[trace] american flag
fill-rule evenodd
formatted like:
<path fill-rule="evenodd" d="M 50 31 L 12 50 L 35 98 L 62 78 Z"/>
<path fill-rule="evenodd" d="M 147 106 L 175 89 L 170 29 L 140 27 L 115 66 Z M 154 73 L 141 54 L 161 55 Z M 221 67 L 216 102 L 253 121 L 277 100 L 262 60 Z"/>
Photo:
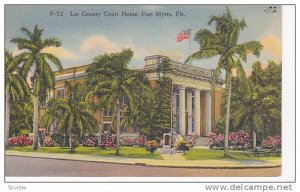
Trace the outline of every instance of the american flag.
<path fill-rule="evenodd" d="M 176 42 L 180 42 L 186 39 L 190 39 L 191 31 L 191 29 L 187 30 L 181 32 L 177 35 L 177 39 Z"/>

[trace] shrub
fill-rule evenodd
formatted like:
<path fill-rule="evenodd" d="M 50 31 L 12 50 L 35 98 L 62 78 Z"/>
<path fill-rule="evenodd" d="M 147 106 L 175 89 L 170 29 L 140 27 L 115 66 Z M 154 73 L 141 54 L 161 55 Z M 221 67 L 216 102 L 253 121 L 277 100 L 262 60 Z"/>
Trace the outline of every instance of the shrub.
<path fill-rule="evenodd" d="M 124 139 L 122 143 L 123 146 L 133 146 L 133 139 L 132 139 L 128 137 L 124 138 Z"/>
<path fill-rule="evenodd" d="M 179 140 L 176 144 L 175 146 L 177 150 L 183 151 L 185 154 L 185 152 L 190 150 L 191 146 L 190 145 L 187 141 L 183 140 Z"/>
<path fill-rule="evenodd" d="M 213 132 L 211 132 L 208 136 L 209 139 L 208 140 L 209 147 L 211 148 L 215 146 L 216 147 L 224 147 L 224 135 L 220 133 L 218 134 L 217 134 Z"/>
<path fill-rule="evenodd" d="M 188 144 L 189 144 L 191 148 L 195 145 L 195 135 L 189 135 L 188 138 Z"/>
<path fill-rule="evenodd" d="M 114 144 L 113 139 L 112 137 L 106 136 L 107 137 L 103 137 L 101 140 L 101 144 L 100 144 L 102 148 L 109 147 L 113 147 Z"/>
<path fill-rule="evenodd" d="M 250 138 L 250 136 L 248 132 L 243 131 L 239 131 L 238 134 L 238 145 L 240 145 L 245 146 L 248 142 L 249 144 Z"/>
<path fill-rule="evenodd" d="M 280 149 L 281 147 L 281 136 L 279 135 L 275 135 L 274 138 L 273 142 L 274 140 L 274 148 L 276 149 Z"/>
<path fill-rule="evenodd" d="M 157 148 L 158 148 L 158 144 L 156 140 L 151 140 L 149 142 L 148 140 L 145 144 L 148 152 L 149 151 L 152 155 Z"/>
<path fill-rule="evenodd" d="M 239 131 L 237 132 L 233 132 L 229 133 L 229 144 L 230 146 L 239 147 L 243 149 L 248 148 L 251 146 L 250 141 L 250 136 L 248 132 L 243 131 Z"/>
<path fill-rule="evenodd" d="M 140 146 L 140 147 L 144 147 L 146 143 L 147 139 L 147 137 L 142 135 L 143 136 L 139 136 L 139 137 L 135 139 L 134 144 Z"/>
<path fill-rule="evenodd" d="M 9 145 L 12 146 L 27 146 L 32 145 L 32 140 L 26 135 L 19 135 L 21 136 L 13 137 L 9 138 Z"/>
<path fill-rule="evenodd" d="M 262 144 L 262 148 L 267 149 L 280 149 L 281 147 L 281 137 L 282 136 L 278 135 L 273 136 L 275 137 L 269 136 L 264 140 L 263 140 L 261 144 Z"/>
<path fill-rule="evenodd" d="M 84 141 L 83 142 L 83 146 L 90 147 L 94 147 L 98 146 L 98 139 L 97 138 L 93 136 L 88 136 L 90 137 L 85 137 Z"/>
<path fill-rule="evenodd" d="M 48 147 L 53 147 L 58 146 L 58 145 L 55 140 L 53 140 L 51 136 L 45 136 L 43 143 L 43 146 Z"/>
<path fill-rule="evenodd" d="M 233 146 L 238 144 L 238 133 L 236 132 L 233 132 L 229 133 L 229 145 L 233 145 Z"/>

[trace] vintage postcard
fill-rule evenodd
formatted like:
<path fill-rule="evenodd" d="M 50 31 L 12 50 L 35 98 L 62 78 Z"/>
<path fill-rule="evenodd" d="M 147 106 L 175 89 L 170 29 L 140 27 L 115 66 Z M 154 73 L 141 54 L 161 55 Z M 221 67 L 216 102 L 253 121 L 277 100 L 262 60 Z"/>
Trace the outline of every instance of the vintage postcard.
<path fill-rule="evenodd" d="M 283 47 L 286 37 L 293 37 L 294 29 L 282 26 L 294 26 L 287 21 L 295 7 L 291 5 L 167 5 L 67 5 L 7 4 L 4 8 L 5 88 L 5 168 L 4 173 L 6 182 L 69 182 L 125 182 L 129 181 L 158 182 L 208 182 L 213 179 L 248 181 L 275 181 L 293 180 L 295 164 L 295 143 L 294 126 L 287 127 L 286 121 L 293 120 L 294 108 L 292 103 L 294 90 L 289 93 L 287 82 L 294 81 L 293 74 L 286 75 L 285 71 L 296 66 L 293 62 L 287 63 L 283 56 Z M 292 146 L 289 150 L 283 146 Z"/>

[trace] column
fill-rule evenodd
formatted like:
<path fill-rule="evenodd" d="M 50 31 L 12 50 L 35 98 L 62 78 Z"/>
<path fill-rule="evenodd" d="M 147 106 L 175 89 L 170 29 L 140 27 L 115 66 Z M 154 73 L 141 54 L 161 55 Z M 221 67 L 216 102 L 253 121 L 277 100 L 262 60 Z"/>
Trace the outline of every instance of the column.
<path fill-rule="evenodd" d="M 211 95 L 210 91 L 207 91 L 206 94 L 206 137 L 211 131 Z"/>
<path fill-rule="evenodd" d="M 200 129 L 201 125 L 200 123 L 201 121 L 200 108 L 201 110 L 200 105 L 200 91 L 201 90 L 197 89 L 195 90 L 194 91 L 194 126 L 195 134 L 198 136 L 200 136 Z"/>
<path fill-rule="evenodd" d="M 181 135 L 185 135 L 185 130 L 186 126 L 185 128 L 186 123 L 185 112 L 185 87 L 180 87 L 179 94 L 179 134 Z"/>
<path fill-rule="evenodd" d="M 48 96 L 49 100 L 54 98 L 54 94 L 55 90 L 51 89 L 49 92 L 49 98 Z"/>
<path fill-rule="evenodd" d="M 176 127 L 177 127 L 176 123 L 177 125 L 177 119 L 176 121 L 177 117 L 176 116 L 177 110 L 176 105 L 177 107 L 176 100 L 176 92 L 175 90 L 172 94 L 172 99 L 171 103 L 172 102 L 171 106 L 172 110 L 171 114 L 172 122 L 171 120 L 172 124 L 172 131 L 175 132 L 176 132 Z"/>
<path fill-rule="evenodd" d="M 187 106 L 188 120 L 187 118 L 188 124 L 188 134 L 192 134 L 192 92 L 187 92 L 186 96 L 187 102 Z"/>

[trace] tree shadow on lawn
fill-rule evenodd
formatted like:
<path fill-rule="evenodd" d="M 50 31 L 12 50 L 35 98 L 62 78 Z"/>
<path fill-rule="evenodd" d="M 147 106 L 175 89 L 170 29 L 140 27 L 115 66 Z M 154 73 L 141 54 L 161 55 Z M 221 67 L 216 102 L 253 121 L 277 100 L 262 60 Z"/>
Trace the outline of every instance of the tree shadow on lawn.
<path fill-rule="evenodd" d="M 230 151 L 230 156 L 225 158 L 224 155 L 224 151 L 222 150 L 203 149 L 195 148 L 188 152 L 189 153 L 184 154 L 184 157 L 188 160 L 220 160 L 225 161 L 238 163 L 244 165 L 249 165 L 253 164 L 260 165 L 265 163 L 269 160 L 278 160 L 282 158 L 278 157 L 248 157 L 245 151 Z"/>
<path fill-rule="evenodd" d="M 241 160 L 240 156 L 239 158 L 234 157 L 236 156 L 229 155 L 231 156 L 224 158 L 226 157 L 224 157 L 219 160 L 223 159 L 221 160 L 232 162 L 237 162 L 243 165 L 254 165 L 252 164 L 260 165 L 264 164 L 268 161 L 264 160 L 255 159 L 243 158 Z"/>

